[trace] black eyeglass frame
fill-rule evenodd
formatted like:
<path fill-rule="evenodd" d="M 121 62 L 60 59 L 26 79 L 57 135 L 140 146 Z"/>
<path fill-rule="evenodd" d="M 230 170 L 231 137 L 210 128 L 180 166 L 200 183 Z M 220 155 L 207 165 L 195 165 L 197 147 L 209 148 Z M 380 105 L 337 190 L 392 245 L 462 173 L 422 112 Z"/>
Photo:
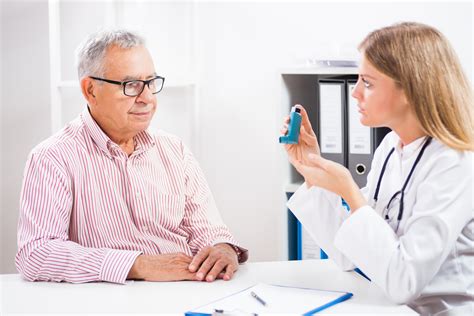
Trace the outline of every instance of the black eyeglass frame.
<path fill-rule="evenodd" d="M 132 97 L 136 97 L 142 93 L 145 87 L 146 84 L 150 90 L 150 88 L 149 84 L 153 81 L 157 79 L 162 79 L 162 81 L 161 88 L 156 92 L 151 93 L 153 94 L 157 94 L 162 91 L 164 85 L 165 79 L 165 78 L 160 76 L 156 76 L 148 80 L 141 80 L 137 79 L 133 80 L 129 80 L 121 82 L 122 81 L 116 81 L 98 77 L 93 76 L 89 76 L 89 78 L 109 83 L 111 84 L 120 85 L 123 87 L 123 91 L 124 95 Z M 134 95 L 130 95 L 125 92 L 125 88 L 128 83 L 130 83 L 131 82 L 143 82 L 143 85 L 141 90 L 138 94 Z"/>

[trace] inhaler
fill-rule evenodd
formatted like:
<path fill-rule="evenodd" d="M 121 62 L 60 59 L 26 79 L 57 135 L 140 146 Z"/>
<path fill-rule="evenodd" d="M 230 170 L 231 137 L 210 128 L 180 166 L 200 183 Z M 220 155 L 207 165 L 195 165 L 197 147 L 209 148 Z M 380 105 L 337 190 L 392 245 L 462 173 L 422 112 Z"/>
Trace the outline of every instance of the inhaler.
<path fill-rule="evenodd" d="M 293 107 L 290 116 L 290 120 L 287 134 L 284 136 L 280 136 L 279 141 L 280 143 L 291 144 L 297 144 L 299 136 L 302 118 L 300 113 L 302 109 L 295 107 Z"/>

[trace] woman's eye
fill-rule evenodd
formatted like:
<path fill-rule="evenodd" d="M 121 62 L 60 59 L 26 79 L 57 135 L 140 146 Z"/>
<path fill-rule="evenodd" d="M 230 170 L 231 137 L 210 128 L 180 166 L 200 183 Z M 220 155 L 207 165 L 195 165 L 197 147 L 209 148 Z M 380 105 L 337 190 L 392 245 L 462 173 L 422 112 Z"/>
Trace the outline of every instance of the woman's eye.
<path fill-rule="evenodd" d="M 370 88 L 372 86 L 368 81 L 363 78 L 362 79 L 362 80 L 364 84 L 364 85 L 366 88 Z"/>

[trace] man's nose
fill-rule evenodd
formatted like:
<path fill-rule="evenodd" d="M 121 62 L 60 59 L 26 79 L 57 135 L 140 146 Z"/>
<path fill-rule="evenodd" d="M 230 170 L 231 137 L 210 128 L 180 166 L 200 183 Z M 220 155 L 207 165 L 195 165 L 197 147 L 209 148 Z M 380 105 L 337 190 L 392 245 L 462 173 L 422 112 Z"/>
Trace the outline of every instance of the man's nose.
<path fill-rule="evenodd" d="M 149 103 L 154 100 L 155 96 L 152 92 L 152 90 L 147 86 L 149 85 L 145 85 L 143 91 L 137 96 L 137 100 L 138 102 Z"/>

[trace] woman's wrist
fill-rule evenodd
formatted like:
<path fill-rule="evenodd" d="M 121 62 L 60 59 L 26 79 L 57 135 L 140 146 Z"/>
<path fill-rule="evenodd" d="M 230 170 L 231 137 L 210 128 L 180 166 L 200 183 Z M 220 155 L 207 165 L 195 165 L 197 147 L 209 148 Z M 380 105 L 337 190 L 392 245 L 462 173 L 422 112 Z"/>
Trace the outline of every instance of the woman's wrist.
<path fill-rule="evenodd" d="M 356 183 L 354 182 L 352 178 L 351 178 L 349 182 L 351 184 L 346 195 L 347 196 L 343 196 L 344 200 L 346 201 L 350 208 L 351 212 L 351 214 L 363 206 L 367 205 L 367 202 Z"/>

